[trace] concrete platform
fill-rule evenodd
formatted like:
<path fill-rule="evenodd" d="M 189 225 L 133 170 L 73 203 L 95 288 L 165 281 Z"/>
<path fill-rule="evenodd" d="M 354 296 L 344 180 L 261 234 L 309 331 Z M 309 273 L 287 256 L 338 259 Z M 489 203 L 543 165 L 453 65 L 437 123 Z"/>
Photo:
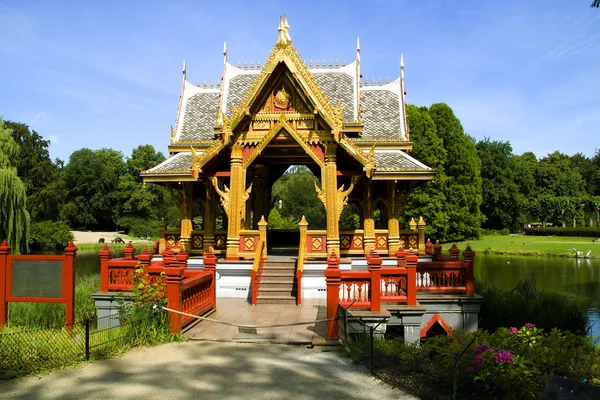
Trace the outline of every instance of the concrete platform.
<path fill-rule="evenodd" d="M 336 345 L 338 341 L 325 340 L 326 328 L 326 322 L 316 323 L 317 320 L 326 319 L 326 301 L 322 299 L 306 299 L 301 306 L 281 304 L 260 304 L 253 306 L 244 299 L 235 299 L 217 298 L 217 310 L 208 317 L 214 320 L 245 326 L 247 328 L 240 331 L 238 327 L 221 324 L 209 321 L 202 321 L 184 332 L 184 336 L 193 340 L 216 341 L 230 341 L 252 343 L 260 342 L 286 344 L 311 345 Z M 280 327 L 263 327 L 274 325 L 297 324 L 296 323 L 307 322 L 306 324 Z M 256 334 L 250 333 L 247 327 L 257 326 Z"/>

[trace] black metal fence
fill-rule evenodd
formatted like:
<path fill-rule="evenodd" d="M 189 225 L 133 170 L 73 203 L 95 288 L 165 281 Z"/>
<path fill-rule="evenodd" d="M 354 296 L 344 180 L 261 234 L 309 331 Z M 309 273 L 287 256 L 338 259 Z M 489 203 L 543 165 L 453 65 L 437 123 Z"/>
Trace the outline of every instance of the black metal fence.
<path fill-rule="evenodd" d="M 0 381 L 22 375 L 56 368 L 91 359 L 104 357 L 118 353 L 134 344 L 127 338 L 132 336 L 127 334 L 127 326 L 121 325 L 122 315 L 117 313 L 109 316 L 91 318 L 75 323 L 70 330 L 65 325 L 52 328 L 11 330 L 7 327 L 0 335 Z"/>
<path fill-rule="evenodd" d="M 443 355 L 439 352 L 446 351 L 444 347 L 423 346 L 418 343 L 407 343 L 404 338 L 403 327 L 390 325 L 385 326 L 376 321 L 364 322 L 349 316 L 347 310 L 338 307 L 338 335 L 346 346 L 347 355 L 356 362 L 363 364 L 368 368 L 372 375 L 385 382 L 424 399 L 478 398 L 475 388 L 462 376 L 469 363 L 460 353 Z"/>

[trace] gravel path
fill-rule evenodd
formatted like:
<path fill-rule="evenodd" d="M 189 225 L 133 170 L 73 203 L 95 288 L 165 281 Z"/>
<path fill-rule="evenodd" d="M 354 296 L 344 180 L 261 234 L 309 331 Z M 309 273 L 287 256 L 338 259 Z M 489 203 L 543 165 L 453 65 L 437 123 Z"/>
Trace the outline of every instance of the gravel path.
<path fill-rule="evenodd" d="M 57 371 L 43 376 L 36 376 L 0 383 L 0 399 L 179 399 L 297 399 L 416 399 L 369 376 L 365 368 L 354 364 L 335 352 L 324 352 L 299 346 L 210 342 L 185 342 L 132 350 L 119 359 L 103 360 Z"/>
<path fill-rule="evenodd" d="M 130 240 L 135 241 L 141 240 L 139 238 L 133 238 L 126 235 L 120 232 L 102 232 L 80 231 L 71 231 L 74 237 L 74 242 L 76 246 L 79 243 L 98 243 L 99 238 L 104 238 L 107 243 L 111 243 L 111 240 L 120 237 L 126 242 Z"/>

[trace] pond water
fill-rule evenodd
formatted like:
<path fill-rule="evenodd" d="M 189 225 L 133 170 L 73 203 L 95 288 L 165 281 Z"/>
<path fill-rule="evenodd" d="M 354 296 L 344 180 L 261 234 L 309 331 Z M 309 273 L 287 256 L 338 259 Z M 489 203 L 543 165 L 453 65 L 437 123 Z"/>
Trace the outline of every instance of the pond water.
<path fill-rule="evenodd" d="M 600 259 L 582 259 L 555 257 L 485 255 L 477 254 L 474 262 L 475 276 L 491 283 L 497 283 L 501 288 L 512 289 L 518 281 L 534 276 L 538 290 L 563 293 L 583 301 L 590 306 L 588 312 L 592 326 L 590 332 L 592 336 L 600 337 Z M 97 251 L 82 251 L 77 254 L 76 263 L 76 276 L 83 276 L 99 273 L 100 265 Z M 123 257 L 123 248 L 113 249 L 113 257 Z"/>
<path fill-rule="evenodd" d="M 590 335 L 600 337 L 600 318 L 599 314 L 600 304 L 600 259 L 582 259 L 554 257 L 513 256 L 491 255 L 477 255 L 475 259 L 474 267 L 475 276 L 491 283 L 495 283 L 504 288 L 509 289 L 514 287 L 518 281 L 534 276 L 538 290 L 562 293 L 582 301 L 589 305 L 588 312 L 591 325 Z"/>

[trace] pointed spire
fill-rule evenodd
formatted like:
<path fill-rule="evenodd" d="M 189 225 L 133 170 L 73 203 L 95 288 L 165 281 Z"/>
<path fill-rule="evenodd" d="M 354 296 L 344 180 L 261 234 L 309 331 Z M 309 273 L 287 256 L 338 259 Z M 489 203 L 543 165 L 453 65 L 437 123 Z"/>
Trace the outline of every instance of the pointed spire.
<path fill-rule="evenodd" d="M 404 79 L 404 61 L 403 54 L 401 54 L 400 64 L 401 72 L 401 78 Z"/>
<path fill-rule="evenodd" d="M 227 50 L 226 41 L 224 41 L 223 53 L 224 59 L 224 64 L 228 63 L 227 62 Z"/>
<path fill-rule="evenodd" d="M 289 42 L 291 42 L 291 38 L 289 34 L 289 25 L 287 19 L 287 17 L 284 13 L 284 21 L 283 19 L 285 34 L 286 40 Z"/>
<path fill-rule="evenodd" d="M 183 62 L 182 73 L 185 80 L 186 74 L 186 61 L 187 60 L 183 59 Z"/>
<path fill-rule="evenodd" d="M 358 36 L 357 41 L 357 60 L 359 64 L 360 62 L 360 50 L 361 52 L 360 45 L 360 39 Z"/>
<path fill-rule="evenodd" d="M 280 16 L 280 19 L 278 29 L 279 35 L 278 33 L 278 38 L 276 44 L 277 45 L 282 47 L 287 45 L 288 41 L 282 16 Z"/>

